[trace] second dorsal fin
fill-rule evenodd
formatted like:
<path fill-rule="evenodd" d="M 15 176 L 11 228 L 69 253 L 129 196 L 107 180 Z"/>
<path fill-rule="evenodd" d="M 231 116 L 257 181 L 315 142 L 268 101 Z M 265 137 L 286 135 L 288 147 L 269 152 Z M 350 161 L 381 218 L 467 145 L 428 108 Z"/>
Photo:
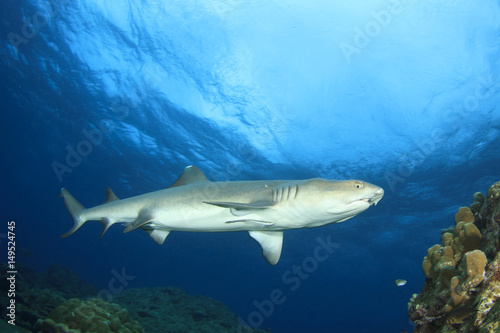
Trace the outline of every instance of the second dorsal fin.
<path fill-rule="evenodd" d="M 176 181 L 171 187 L 175 187 L 187 185 L 197 182 L 204 181 L 208 181 L 203 172 L 198 168 L 194 166 L 189 166 L 185 168 L 183 172 Z"/>

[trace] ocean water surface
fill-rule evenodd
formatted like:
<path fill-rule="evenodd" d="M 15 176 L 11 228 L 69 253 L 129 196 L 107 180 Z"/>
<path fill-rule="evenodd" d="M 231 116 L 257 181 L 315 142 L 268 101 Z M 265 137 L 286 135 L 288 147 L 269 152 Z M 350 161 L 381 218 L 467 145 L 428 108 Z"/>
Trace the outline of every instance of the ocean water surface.
<path fill-rule="evenodd" d="M 248 325 L 278 332 L 396 332 L 413 329 L 407 318 L 407 301 L 425 284 L 421 264 L 428 247 L 440 241 L 440 230 L 454 223 L 453 217 L 458 207 L 471 204 L 473 192 L 485 192 L 500 176 L 500 7 L 498 1 L 349 1 L 237 1 L 233 0 L 191 1 L 5 0 L 1 12 L 0 82 L 1 184 L 0 236 L 5 237 L 8 221 L 16 220 L 16 245 L 33 253 L 29 256 L 18 255 L 18 261 L 41 271 L 53 264 L 66 265 L 89 282 L 105 289 L 116 270 L 133 277 L 125 287 L 177 286 L 191 294 L 201 294 L 222 301 Z M 87 208 L 103 203 L 106 185 L 121 199 L 169 187 L 188 164 L 198 166 L 210 180 L 304 179 L 308 178 L 359 179 L 384 187 L 385 195 L 378 205 L 343 223 L 285 232 L 281 260 L 273 267 L 262 258 L 260 246 L 245 233 L 200 233 L 172 232 L 161 247 L 141 230 L 123 234 L 123 227 L 115 224 L 100 240 L 101 224 L 90 221 L 68 239 L 60 238 L 73 224 L 58 194 L 64 186 Z M 314 259 L 315 249 L 326 242 L 332 243 L 331 252 L 323 262 Z M 405 286 L 396 287 L 395 279 L 408 280 Z M 0 259 L 7 262 L 6 249 Z"/>

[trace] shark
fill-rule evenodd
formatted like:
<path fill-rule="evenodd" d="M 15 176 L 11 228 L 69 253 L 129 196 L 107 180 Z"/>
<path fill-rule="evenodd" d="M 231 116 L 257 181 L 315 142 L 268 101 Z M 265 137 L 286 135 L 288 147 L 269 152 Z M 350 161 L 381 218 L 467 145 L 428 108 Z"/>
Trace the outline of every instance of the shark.
<path fill-rule="evenodd" d="M 359 180 L 330 180 L 319 178 L 300 180 L 213 181 L 208 180 L 202 171 L 194 166 L 187 166 L 171 187 L 160 190 L 120 200 L 108 186 L 106 190 L 106 197 L 103 204 L 86 209 L 63 187 L 60 193 L 66 207 L 74 222 L 73 227 L 60 237 L 65 238 L 73 234 L 87 221 L 99 221 L 103 227 L 100 237 L 116 222 L 125 226 L 124 233 L 140 229 L 148 233 L 157 244 L 162 245 L 171 231 L 204 232 L 222 232 L 245 231 L 260 244 L 263 256 L 271 265 L 275 265 L 280 259 L 283 241 L 283 230 L 317 227 L 342 222 L 355 216 L 375 205 L 383 198 L 384 191 L 381 187 Z"/>

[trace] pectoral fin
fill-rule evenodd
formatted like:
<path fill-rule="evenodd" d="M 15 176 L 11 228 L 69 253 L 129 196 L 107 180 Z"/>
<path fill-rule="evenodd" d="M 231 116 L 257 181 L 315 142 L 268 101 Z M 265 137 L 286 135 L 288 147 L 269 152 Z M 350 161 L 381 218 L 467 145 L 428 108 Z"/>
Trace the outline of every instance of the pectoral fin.
<path fill-rule="evenodd" d="M 271 265 L 275 265 L 279 260 L 281 253 L 283 238 L 283 231 L 249 231 L 250 236 L 254 239 L 260 244 L 262 249 L 263 255 L 266 259 Z"/>
<path fill-rule="evenodd" d="M 224 208 L 229 208 L 231 212 L 234 216 L 244 216 L 253 213 L 257 210 L 261 210 L 270 208 L 275 204 L 271 201 L 261 201 L 250 203 L 226 202 L 204 201 L 202 202 L 213 205 Z"/>
<path fill-rule="evenodd" d="M 260 201 L 252 203 L 248 203 L 228 202 L 206 201 L 202 201 L 205 203 L 225 208 L 233 208 L 238 210 L 251 209 L 265 209 L 270 208 L 274 205 L 272 201 Z"/>
<path fill-rule="evenodd" d="M 124 233 L 127 233 L 137 229 L 153 221 L 155 219 L 154 218 L 150 211 L 146 210 L 141 210 L 139 213 L 138 217 L 124 229 Z"/>

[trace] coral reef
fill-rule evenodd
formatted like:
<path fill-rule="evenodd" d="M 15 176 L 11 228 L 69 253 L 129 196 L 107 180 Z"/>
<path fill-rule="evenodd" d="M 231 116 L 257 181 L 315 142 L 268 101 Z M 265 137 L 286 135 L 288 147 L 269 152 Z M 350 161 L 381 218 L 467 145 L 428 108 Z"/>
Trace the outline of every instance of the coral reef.
<path fill-rule="evenodd" d="M 484 204 L 486 200 L 485 196 L 480 192 L 476 192 L 473 196 L 473 202 L 469 207 L 471 211 L 475 214 L 479 213 Z"/>
<path fill-rule="evenodd" d="M 5 333 L 30 333 L 33 331 L 24 328 L 17 325 L 12 325 L 3 320 L 0 320 L 0 332 Z"/>
<path fill-rule="evenodd" d="M 500 299 L 497 303 L 500 292 L 500 244 L 499 240 L 500 208 L 500 181 L 489 187 L 486 197 L 478 192 L 473 195 L 473 203 L 468 207 L 460 207 L 455 217 L 455 225 L 442 231 L 441 244 L 436 244 L 429 248 L 422 264 L 422 269 L 426 279 L 424 286 L 420 294 L 414 294 L 408 304 L 409 317 L 416 325 L 414 332 L 500 332 Z"/>
<path fill-rule="evenodd" d="M 163 332 L 168 333 L 191 332 L 216 333 L 231 332 L 251 332 L 255 333 L 270 332 L 259 329 L 250 329 L 239 324 L 237 317 L 222 303 L 209 297 L 188 295 L 179 288 L 168 287 L 128 289 L 113 295 L 112 304 L 91 297 L 98 295 L 98 289 L 82 280 L 77 274 L 62 266 L 53 266 L 43 273 L 39 273 L 26 266 L 18 265 L 18 271 L 16 289 L 16 327 L 10 325 L 0 319 L 0 332 L 69 332 L 73 333 L 86 332 Z M 9 287 L 5 273 L 0 273 L 0 302 L 8 305 L 7 291 Z M 0 263 L 0 272 L 8 272 L 7 266 Z"/>
<path fill-rule="evenodd" d="M 146 332 L 151 333 L 159 332 L 166 333 L 188 332 L 193 333 L 251 332 L 248 328 L 240 327 L 236 316 L 222 303 L 209 297 L 188 295 L 182 289 L 173 287 L 158 287 L 156 288 L 148 288 L 128 289 L 114 296 L 113 301 L 128 309 L 132 317 L 140 322 Z M 251 333 L 258 333 L 269 332 L 260 329 L 252 329 Z"/>
<path fill-rule="evenodd" d="M 458 210 L 458 211 L 455 216 L 455 224 L 457 224 L 462 221 L 466 223 L 469 223 L 474 222 L 475 219 L 473 214 L 470 208 L 468 207 L 460 207 Z"/>
<path fill-rule="evenodd" d="M 95 296 L 97 293 L 97 288 L 87 283 L 83 280 L 75 273 L 63 266 L 57 265 L 50 266 L 47 271 L 43 273 L 39 273 L 29 267 L 18 264 L 18 273 L 16 279 L 16 321 L 17 327 L 24 327 L 32 331 L 37 321 L 47 317 L 52 310 L 70 298 Z M 6 277 L 6 273 L 0 274 L 0 288 L 3 292 L 0 293 L 0 300 L 1 304 L 8 304 L 7 292 L 8 288 Z M 8 272 L 8 267 L 4 264 L 0 264 L 0 272 Z"/>
<path fill-rule="evenodd" d="M 442 280 L 443 277 L 448 278 L 452 270 L 461 259 L 465 253 L 479 248 L 481 243 L 481 234 L 479 230 L 473 222 L 473 218 L 472 211 L 467 207 L 461 207 L 455 217 L 456 226 L 443 230 L 441 238 L 441 244 L 436 244 L 429 248 L 422 264 L 422 268 L 424 273 L 427 278 L 435 278 L 439 276 L 439 282 L 449 286 L 448 279 Z"/>
<path fill-rule="evenodd" d="M 95 298 L 85 301 L 75 298 L 67 301 L 53 310 L 49 315 L 47 319 L 42 320 L 38 320 L 36 327 L 41 333 L 62 332 L 80 333 L 81 332 L 93 332 L 104 333 L 109 332 L 132 333 L 140 333 L 145 331 L 137 321 L 131 319 L 127 310 L 121 308 L 116 304 L 109 303 Z"/>

